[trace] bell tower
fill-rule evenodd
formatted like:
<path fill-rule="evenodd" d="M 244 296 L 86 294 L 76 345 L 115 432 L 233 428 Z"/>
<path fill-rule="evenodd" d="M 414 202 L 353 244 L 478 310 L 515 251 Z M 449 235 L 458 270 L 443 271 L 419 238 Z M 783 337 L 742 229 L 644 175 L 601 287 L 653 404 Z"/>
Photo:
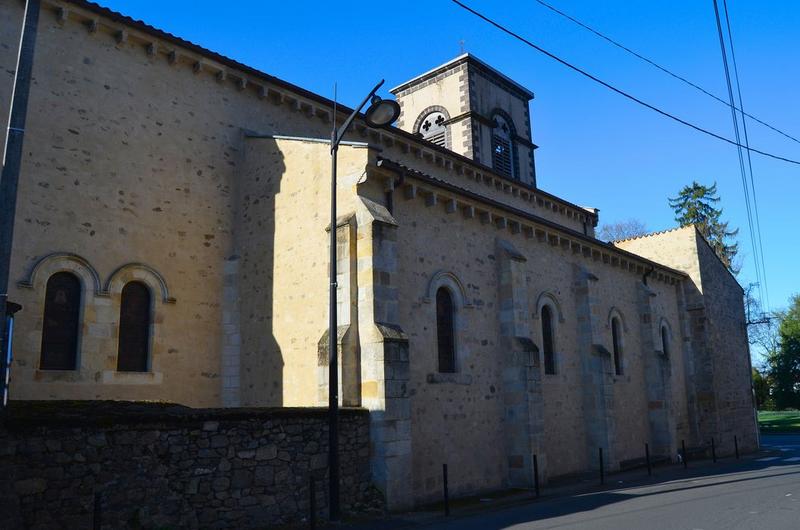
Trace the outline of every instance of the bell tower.
<path fill-rule="evenodd" d="M 465 53 L 392 89 L 402 110 L 397 124 L 399 128 L 418 135 L 422 138 L 489 167 L 499 174 L 535 187 L 536 183 L 534 153 L 536 146 L 532 141 L 529 101 L 533 99 L 533 93 L 469 53 Z"/>

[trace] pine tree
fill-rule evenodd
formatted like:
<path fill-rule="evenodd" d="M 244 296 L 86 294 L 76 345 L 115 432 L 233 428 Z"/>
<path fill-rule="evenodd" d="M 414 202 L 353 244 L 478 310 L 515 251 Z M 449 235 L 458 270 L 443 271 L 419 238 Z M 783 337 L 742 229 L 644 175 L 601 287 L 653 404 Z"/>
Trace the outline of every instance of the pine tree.
<path fill-rule="evenodd" d="M 734 263 L 734 259 L 738 252 L 738 243 L 730 240 L 737 236 L 739 229 L 729 230 L 729 223 L 721 220 L 723 210 L 714 206 L 721 200 L 717 195 L 717 185 L 705 186 L 693 181 L 692 186 L 685 186 L 675 198 L 669 198 L 669 204 L 676 214 L 675 219 L 681 227 L 694 224 L 705 238 L 725 266 L 735 274 L 739 273 L 739 268 Z"/>

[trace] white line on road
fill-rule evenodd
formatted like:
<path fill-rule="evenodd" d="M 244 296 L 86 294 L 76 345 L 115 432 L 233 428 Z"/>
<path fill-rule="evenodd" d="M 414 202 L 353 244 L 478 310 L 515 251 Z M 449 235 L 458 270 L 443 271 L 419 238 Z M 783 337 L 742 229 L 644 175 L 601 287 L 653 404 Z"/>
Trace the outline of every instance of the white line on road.
<path fill-rule="evenodd" d="M 759 459 L 756 459 L 757 462 L 766 462 L 780 459 L 782 457 L 776 457 L 778 456 L 774 457 L 767 457 Z"/>
<path fill-rule="evenodd" d="M 790 458 L 785 458 L 784 461 L 787 462 L 793 462 L 800 461 L 800 457 L 792 457 Z"/>

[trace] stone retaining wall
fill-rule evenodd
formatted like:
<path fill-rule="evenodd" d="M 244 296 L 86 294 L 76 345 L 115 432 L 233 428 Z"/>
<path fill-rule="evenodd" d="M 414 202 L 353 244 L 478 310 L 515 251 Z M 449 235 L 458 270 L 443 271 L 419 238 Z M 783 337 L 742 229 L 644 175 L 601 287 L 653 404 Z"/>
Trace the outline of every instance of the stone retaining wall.
<path fill-rule="evenodd" d="M 316 505 L 319 519 L 327 513 L 327 418 L 325 409 L 193 409 L 172 405 L 105 402 L 12 402 L 9 418 L 0 433 L 0 510 L 3 528 L 92 528 L 93 518 L 99 516 L 103 528 L 262 528 L 302 522 L 309 515 L 309 481 L 314 480 Z M 345 511 L 382 509 L 381 497 L 370 485 L 368 411 L 361 409 L 341 410 L 340 434 L 342 503 Z"/>

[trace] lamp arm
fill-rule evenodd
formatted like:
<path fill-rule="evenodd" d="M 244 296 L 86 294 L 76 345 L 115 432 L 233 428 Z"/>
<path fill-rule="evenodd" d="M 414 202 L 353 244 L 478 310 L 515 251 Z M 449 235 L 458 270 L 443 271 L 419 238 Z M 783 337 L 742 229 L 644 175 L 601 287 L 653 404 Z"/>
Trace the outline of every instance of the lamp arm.
<path fill-rule="evenodd" d="M 331 146 L 332 151 L 338 148 L 338 146 L 342 139 L 346 131 L 352 123 L 356 116 L 366 104 L 373 97 L 380 87 L 384 84 L 385 80 L 383 78 L 364 99 L 356 109 L 352 112 L 339 129 L 333 131 Z"/>

